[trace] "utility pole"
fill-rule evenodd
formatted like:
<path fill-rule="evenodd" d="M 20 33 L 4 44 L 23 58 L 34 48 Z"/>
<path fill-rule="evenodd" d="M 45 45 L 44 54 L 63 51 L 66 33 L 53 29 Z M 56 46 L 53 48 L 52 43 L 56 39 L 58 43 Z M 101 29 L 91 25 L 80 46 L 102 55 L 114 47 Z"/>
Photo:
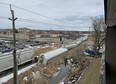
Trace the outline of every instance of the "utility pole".
<path fill-rule="evenodd" d="M 10 9 L 12 17 L 13 18 L 10 18 L 8 19 L 12 21 L 13 35 L 13 67 L 14 65 L 13 70 L 14 74 L 13 75 L 13 84 L 18 84 L 17 82 L 17 78 L 18 74 L 17 76 L 17 70 L 18 68 L 17 63 L 16 50 L 16 45 L 15 47 L 16 43 L 16 39 L 15 30 L 16 32 L 15 27 L 15 20 L 18 19 L 14 17 L 14 9 L 13 11 L 11 6 L 10 4 Z"/>

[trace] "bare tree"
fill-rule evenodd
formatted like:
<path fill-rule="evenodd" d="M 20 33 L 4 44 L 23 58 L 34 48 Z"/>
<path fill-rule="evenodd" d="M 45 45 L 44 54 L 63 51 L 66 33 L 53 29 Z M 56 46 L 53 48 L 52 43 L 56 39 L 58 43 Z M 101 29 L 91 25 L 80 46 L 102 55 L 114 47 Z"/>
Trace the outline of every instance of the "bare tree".
<path fill-rule="evenodd" d="M 92 24 L 93 34 L 92 32 L 93 38 L 94 46 L 93 44 L 94 48 L 95 52 L 96 51 L 98 57 L 99 55 L 99 51 L 101 47 L 102 46 L 103 46 L 105 39 L 106 28 L 104 20 L 105 19 L 101 16 L 97 17 L 93 17 L 91 18 Z"/>

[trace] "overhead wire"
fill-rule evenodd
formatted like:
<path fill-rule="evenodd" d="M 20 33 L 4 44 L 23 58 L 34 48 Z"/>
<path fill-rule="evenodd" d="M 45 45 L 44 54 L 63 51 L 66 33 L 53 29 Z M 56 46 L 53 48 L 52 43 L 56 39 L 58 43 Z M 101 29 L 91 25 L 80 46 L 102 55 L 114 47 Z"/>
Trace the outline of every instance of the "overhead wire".
<path fill-rule="evenodd" d="M 27 19 L 21 18 L 16 19 L 19 21 L 34 23 L 37 24 L 42 24 L 54 26 L 67 27 L 73 28 L 77 28 L 77 27 L 65 25 L 60 24 L 56 24 L 44 22 L 38 21 Z"/>
<path fill-rule="evenodd" d="M 72 28 L 79 28 L 77 27 L 66 25 L 56 24 L 44 22 L 40 21 L 32 20 L 30 19 L 18 18 L 17 21 L 29 23 L 37 24 L 41 24 L 53 26 L 63 27 Z M 10 17 L 6 17 L 0 16 L 0 18 L 4 19 L 8 19 Z"/>
<path fill-rule="evenodd" d="M 44 22 L 32 20 L 30 19 L 18 18 L 17 21 L 27 22 L 32 23 L 39 24 L 43 24 L 55 26 L 68 27 L 69 27 L 78 28 L 76 27 L 70 26 L 58 24 L 55 24 Z M 0 16 L 1 19 L 8 19 L 10 17 L 6 17 Z"/>
<path fill-rule="evenodd" d="M 18 18 L 18 21 L 27 22 L 39 24 L 44 24 L 56 26 L 68 27 L 72 28 L 76 28 L 78 27 L 64 25 L 62 24 L 53 24 L 45 22 L 36 21 L 28 19 Z M 14 5 L 8 3 L 0 2 L 0 4 L 9 5 L 11 5 L 12 6 L 20 9 L 28 12 L 34 14 L 41 16 L 45 18 L 46 18 L 62 23 L 58 20 L 47 16 L 37 13 L 34 12 L 21 7 Z M 5 18 L 4 19 L 7 18 L 9 17 L 1 17 L 0 18 L 3 18 L 1 19 Z"/>
<path fill-rule="evenodd" d="M 10 17 L 6 17 L 0 16 L 1 19 L 8 19 Z"/>
<path fill-rule="evenodd" d="M 16 20 L 23 22 L 27 22 L 37 24 L 43 24 L 53 26 L 63 27 L 70 28 L 77 28 L 79 27 L 66 25 L 57 24 L 53 24 L 45 22 L 38 21 L 27 19 L 19 18 Z M 87 26 L 82 26 L 80 27 L 89 28 L 88 26 Z"/>
<path fill-rule="evenodd" d="M 34 14 L 41 16 L 45 18 L 47 18 L 58 22 L 62 22 L 58 20 L 44 15 L 31 11 L 26 9 L 12 4 L 0 2 L 0 4 L 9 5 L 11 5 L 12 6 L 20 9 L 28 12 Z"/>

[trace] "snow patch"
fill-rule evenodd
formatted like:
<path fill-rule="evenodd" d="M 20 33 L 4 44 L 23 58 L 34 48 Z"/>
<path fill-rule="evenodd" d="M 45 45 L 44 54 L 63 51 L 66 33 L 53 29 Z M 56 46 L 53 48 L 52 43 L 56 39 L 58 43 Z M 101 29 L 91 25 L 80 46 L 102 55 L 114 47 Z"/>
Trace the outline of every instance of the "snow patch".
<path fill-rule="evenodd" d="M 59 76 L 58 75 L 60 72 L 60 67 L 58 67 L 58 71 L 54 74 L 53 73 L 53 77 Z"/>
<path fill-rule="evenodd" d="M 28 80 L 27 77 L 24 77 L 23 80 L 27 81 Z"/>
<path fill-rule="evenodd" d="M 3 84 L 1 83 L 6 82 L 12 78 L 13 78 L 13 74 L 14 73 L 10 74 L 1 78 L 0 79 L 0 84 Z M 35 64 L 33 64 L 20 70 L 18 70 L 18 75 L 19 75 L 24 72 L 30 69 L 35 66 L 36 66 L 36 62 Z"/>
<path fill-rule="evenodd" d="M 34 79 L 38 79 L 42 78 L 40 73 L 41 72 L 37 71 L 34 73 L 33 74 Z"/>
<path fill-rule="evenodd" d="M 35 75 L 35 72 L 32 72 L 33 75 Z"/>

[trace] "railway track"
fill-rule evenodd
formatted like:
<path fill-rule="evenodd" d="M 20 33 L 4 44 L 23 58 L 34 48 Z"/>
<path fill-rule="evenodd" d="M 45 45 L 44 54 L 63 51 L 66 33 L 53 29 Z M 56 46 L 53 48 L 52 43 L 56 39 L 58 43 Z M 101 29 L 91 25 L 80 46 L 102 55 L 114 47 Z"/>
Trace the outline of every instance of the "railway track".
<path fill-rule="evenodd" d="M 13 68 L 10 68 L 10 69 L 0 72 L 0 78 L 1 78 L 13 73 Z M 29 62 L 22 64 L 18 66 L 18 71 L 33 64 L 36 62 L 29 61 Z"/>

